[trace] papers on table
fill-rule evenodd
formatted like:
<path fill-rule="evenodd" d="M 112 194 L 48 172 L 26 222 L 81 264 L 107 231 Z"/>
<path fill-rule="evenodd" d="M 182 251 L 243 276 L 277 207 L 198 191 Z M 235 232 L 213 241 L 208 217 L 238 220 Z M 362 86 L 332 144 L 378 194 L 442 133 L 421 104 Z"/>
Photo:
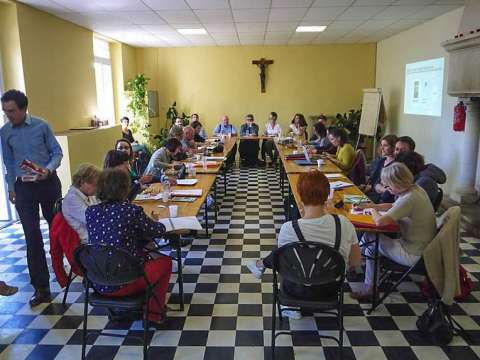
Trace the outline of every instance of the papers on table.
<path fill-rule="evenodd" d="M 159 219 L 158 221 L 163 224 L 166 228 L 167 232 L 174 230 L 201 230 L 202 227 L 198 220 L 195 216 L 190 216 L 186 217 L 166 218 Z"/>
<path fill-rule="evenodd" d="M 371 201 L 367 196 L 363 195 L 357 195 L 345 194 L 343 198 L 344 203 L 357 204 L 363 203 L 367 203 Z"/>
<path fill-rule="evenodd" d="M 171 194 L 173 196 L 185 196 L 190 197 L 188 196 L 198 197 L 202 196 L 202 190 L 201 188 L 199 189 L 181 189 L 183 190 L 177 189 L 172 191 Z"/>
<path fill-rule="evenodd" d="M 206 163 L 207 167 L 216 167 L 218 164 L 218 162 L 214 161 L 208 161 L 207 159 Z M 203 167 L 203 161 L 198 161 L 194 163 L 195 168 L 196 167 Z"/>
<path fill-rule="evenodd" d="M 325 173 L 324 175 L 329 179 L 342 178 L 346 176 L 340 173 Z"/>
<path fill-rule="evenodd" d="M 145 194 L 146 193 L 140 193 L 142 194 L 138 194 L 135 198 L 135 201 L 145 201 L 158 200 L 162 199 L 162 193 L 156 194 L 154 195 L 149 193 Z"/>
<path fill-rule="evenodd" d="M 353 186 L 353 184 L 347 182 L 341 181 L 335 181 L 330 183 L 330 188 L 335 190 L 339 190 L 345 188 Z"/>
<path fill-rule="evenodd" d="M 209 161 L 222 161 L 226 160 L 226 157 L 220 156 L 210 156 L 206 157 L 206 160 Z"/>
<path fill-rule="evenodd" d="M 352 206 L 351 213 L 353 215 L 370 215 L 372 214 L 372 210 L 371 208 L 363 209 L 354 209 Z M 384 211 L 378 211 L 378 212 L 382 217 L 386 212 Z"/>
<path fill-rule="evenodd" d="M 198 179 L 177 179 L 176 181 L 177 185 L 195 185 L 198 181 Z"/>

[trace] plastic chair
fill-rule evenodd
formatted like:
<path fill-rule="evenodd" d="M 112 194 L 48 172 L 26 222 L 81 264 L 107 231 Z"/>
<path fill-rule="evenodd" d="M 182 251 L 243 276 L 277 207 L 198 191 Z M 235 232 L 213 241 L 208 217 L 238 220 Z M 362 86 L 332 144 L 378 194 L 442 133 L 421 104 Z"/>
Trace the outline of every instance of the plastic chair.
<path fill-rule="evenodd" d="M 282 311 L 298 307 L 310 309 L 317 312 L 335 315 L 337 319 L 339 334 L 338 339 L 332 336 L 320 335 L 321 338 L 328 338 L 336 341 L 339 346 L 340 358 L 343 358 L 343 315 L 342 311 L 344 292 L 343 287 L 345 276 L 345 262 L 342 255 L 333 248 L 325 244 L 306 241 L 292 243 L 281 247 L 273 252 L 273 290 L 272 321 L 271 358 L 275 359 L 275 341 L 277 336 L 292 333 L 284 331 L 276 333 L 276 311 L 278 311 L 280 321 L 282 321 Z M 308 299 L 297 297 L 286 291 L 287 283 L 297 288 L 302 285 L 307 288 L 313 289 L 315 293 L 323 295 L 314 299 Z M 278 276 L 283 279 L 279 288 Z M 326 292 L 321 290 L 327 288 L 331 291 Z M 282 310 L 281 305 L 286 306 Z"/>

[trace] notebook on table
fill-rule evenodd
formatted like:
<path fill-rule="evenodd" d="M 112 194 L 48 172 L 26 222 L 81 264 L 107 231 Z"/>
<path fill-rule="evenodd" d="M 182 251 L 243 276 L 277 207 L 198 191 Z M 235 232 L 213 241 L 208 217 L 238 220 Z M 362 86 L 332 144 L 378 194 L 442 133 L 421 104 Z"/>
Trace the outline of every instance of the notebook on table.
<path fill-rule="evenodd" d="M 302 166 L 306 166 L 317 165 L 317 162 L 312 160 L 311 159 L 308 153 L 308 151 L 306 147 L 303 147 L 303 150 L 305 159 L 303 160 L 294 160 L 295 164 Z"/>

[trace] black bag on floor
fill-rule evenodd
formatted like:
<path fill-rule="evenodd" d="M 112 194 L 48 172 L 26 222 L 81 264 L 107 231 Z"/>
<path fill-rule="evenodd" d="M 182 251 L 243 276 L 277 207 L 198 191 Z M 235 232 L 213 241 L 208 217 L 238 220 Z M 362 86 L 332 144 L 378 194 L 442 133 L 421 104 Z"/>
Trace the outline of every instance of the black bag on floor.
<path fill-rule="evenodd" d="M 440 346 L 448 345 L 452 340 L 455 333 L 447 307 L 441 300 L 437 300 L 429 304 L 428 308 L 419 318 L 416 323 L 417 327 L 425 338 L 426 338 L 433 344 Z"/>

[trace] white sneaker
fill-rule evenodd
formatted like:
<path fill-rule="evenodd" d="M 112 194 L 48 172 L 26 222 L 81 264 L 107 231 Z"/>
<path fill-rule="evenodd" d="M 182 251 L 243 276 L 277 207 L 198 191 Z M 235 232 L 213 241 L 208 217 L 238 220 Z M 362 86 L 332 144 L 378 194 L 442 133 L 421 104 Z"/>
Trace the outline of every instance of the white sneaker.
<path fill-rule="evenodd" d="M 259 268 L 256 263 L 257 263 L 257 260 L 253 260 L 249 262 L 246 265 L 250 271 L 257 279 L 261 279 L 262 276 L 265 270 L 265 268 Z"/>
<path fill-rule="evenodd" d="M 300 311 L 298 310 L 292 310 L 288 309 L 290 310 L 282 310 L 282 315 L 294 320 L 300 320 L 302 317 L 302 315 Z M 281 305 L 281 309 L 284 309 L 288 307 L 282 306 Z"/>

